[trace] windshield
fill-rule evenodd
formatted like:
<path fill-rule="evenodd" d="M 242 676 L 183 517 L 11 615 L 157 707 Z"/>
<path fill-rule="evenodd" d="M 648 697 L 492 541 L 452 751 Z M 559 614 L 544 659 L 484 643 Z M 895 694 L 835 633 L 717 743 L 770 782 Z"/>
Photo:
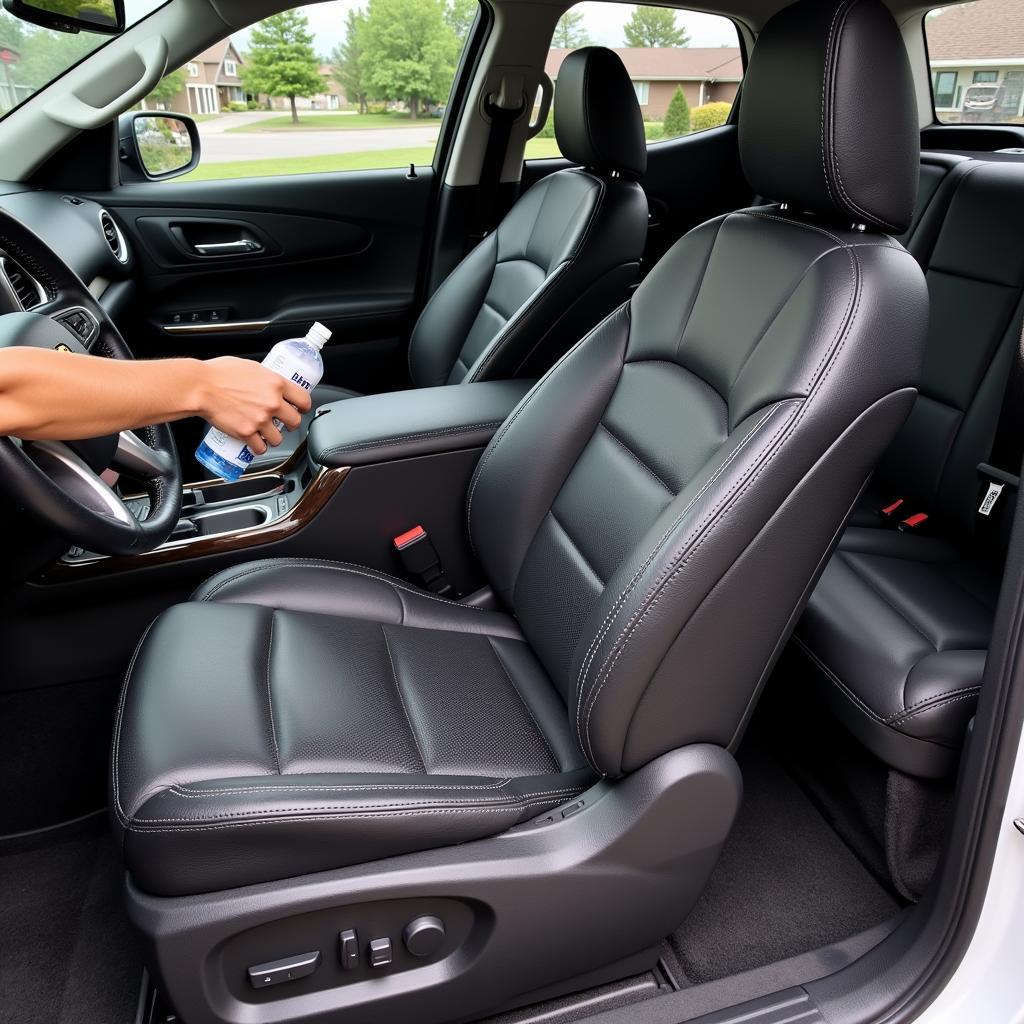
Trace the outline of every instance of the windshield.
<path fill-rule="evenodd" d="M 4 116 L 62 75 L 88 55 L 112 40 L 110 36 L 89 33 L 69 34 L 36 27 L 0 9 L 0 117 Z M 126 0 L 126 18 L 128 26 L 135 24 L 164 4 L 168 0 Z"/>

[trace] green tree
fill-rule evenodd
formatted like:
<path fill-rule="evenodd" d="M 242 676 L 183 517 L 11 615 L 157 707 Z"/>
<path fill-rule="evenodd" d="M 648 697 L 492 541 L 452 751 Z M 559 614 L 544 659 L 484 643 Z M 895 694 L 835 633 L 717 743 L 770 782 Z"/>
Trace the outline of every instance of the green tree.
<path fill-rule="evenodd" d="M 449 0 L 445 9 L 445 20 L 455 35 L 460 45 L 466 40 L 479 8 L 479 0 Z"/>
<path fill-rule="evenodd" d="M 669 8 L 639 6 L 634 8 L 631 16 L 624 25 L 625 44 L 629 47 L 643 48 L 662 47 L 684 47 L 689 45 L 689 37 L 684 27 L 676 25 L 676 12 Z"/>
<path fill-rule="evenodd" d="M 187 76 L 185 69 L 181 68 L 164 76 L 145 99 L 155 104 L 168 104 L 180 93 L 185 89 Z"/>
<path fill-rule="evenodd" d="M 332 77 L 342 86 L 348 103 L 358 103 L 360 115 L 368 111 L 368 94 L 363 67 L 364 40 L 366 20 L 366 14 L 359 10 L 353 9 L 348 12 L 346 20 L 346 32 L 344 40 L 336 47 L 331 56 L 330 62 L 333 66 Z"/>
<path fill-rule="evenodd" d="M 666 137 L 671 137 L 685 135 L 690 132 L 690 109 L 684 93 L 682 87 L 678 87 L 669 105 L 664 121 L 664 133 Z"/>
<path fill-rule="evenodd" d="M 42 29 L 30 29 L 25 32 L 20 48 L 21 60 L 14 68 L 15 81 L 20 85 L 27 85 L 35 89 L 43 87 L 60 74 L 75 64 L 104 42 L 104 36 L 83 33 L 71 34 Z"/>
<path fill-rule="evenodd" d="M 366 16 L 362 65 L 368 91 L 376 98 L 406 101 L 411 118 L 416 118 L 423 104 L 443 101 L 450 89 L 460 44 L 446 20 L 443 0 L 369 0 Z"/>
<path fill-rule="evenodd" d="M 584 13 L 570 8 L 562 16 L 557 23 L 552 40 L 551 46 L 555 48 L 570 49 L 586 46 L 591 43 L 591 38 L 584 25 Z"/>
<path fill-rule="evenodd" d="M 299 124 L 296 98 L 315 95 L 323 90 L 323 80 L 319 72 L 319 61 L 313 46 L 313 37 L 307 17 L 301 10 L 292 9 L 273 16 L 256 25 L 251 32 L 249 49 L 240 70 L 245 89 L 251 93 L 286 97 L 290 100 L 292 123 Z"/>

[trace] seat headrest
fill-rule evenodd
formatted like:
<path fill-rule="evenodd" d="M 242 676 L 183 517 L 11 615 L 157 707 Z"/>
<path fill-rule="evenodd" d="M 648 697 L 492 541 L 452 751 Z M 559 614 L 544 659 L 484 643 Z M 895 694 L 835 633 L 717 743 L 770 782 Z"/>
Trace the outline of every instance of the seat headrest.
<path fill-rule="evenodd" d="M 602 173 L 617 172 L 630 180 L 642 177 L 646 169 L 647 152 L 643 122 L 634 87 L 620 58 L 611 50 L 601 47 L 586 47 L 570 53 L 564 60 L 558 72 L 554 101 L 555 135 L 562 155 L 574 162 Z"/>
<path fill-rule="evenodd" d="M 761 195 L 822 216 L 900 233 L 910 224 L 916 198 L 921 143 L 913 79 L 904 43 L 892 15 L 880 0 L 801 0 L 773 15 L 757 38 L 743 83 L 739 114 L 740 155 L 747 181 Z"/>

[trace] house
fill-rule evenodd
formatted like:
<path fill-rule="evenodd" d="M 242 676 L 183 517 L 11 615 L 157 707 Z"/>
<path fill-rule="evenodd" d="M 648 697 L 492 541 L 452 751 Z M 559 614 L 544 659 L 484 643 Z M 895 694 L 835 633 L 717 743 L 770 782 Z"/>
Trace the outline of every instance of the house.
<path fill-rule="evenodd" d="M 319 72 L 324 82 L 322 91 L 310 97 L 296 97 L 296 107 L 301 110 L 339 110 L 346 106 L 347 101 L 343 87 L 334 77 L 335 65 L 326 63 L 320 65 Z M 286 97 L 273 97 L 269 105 L 274 109 L 290 111 L 290 100 Z M 260 98 L 265 101 L 265 97 Z"/>
<path fill-rule="evenodd" d="M 239 72 L 244 60 L 230 39 L 225 39 L 210 47 L 185 65 L 186 81 L 185 88 L 162 107 L 171 111 L 190 114 L 215 114 L 227 109 L 228 103 L 245 102 L 246 98 Z"/>
<path fill-rule="evenodd" d="M 645 119 L 659 121 L 663 119 L 674 94 L 681 87 L 691 108 L 711 102 L 733 102 L 743 75 L 742 57 L 738 47 L 701 48 L 697 47 L 664 47 L 660 48 L 618 48 L 614 50 L 622 60 L 632 81 Z M 562 62 L 571 50 L 558 48 L 549 50 L 545 71 L 555 81 Z"/>
<path fill-rule="evenodd" d="M 976 120 L 1024 123 L 1024 0 L 986 0 L 982 3 L 967 3 L 946 8 L 929 16 L 926 25 L 935 107 L 940 120 L 951 122 Z"/>

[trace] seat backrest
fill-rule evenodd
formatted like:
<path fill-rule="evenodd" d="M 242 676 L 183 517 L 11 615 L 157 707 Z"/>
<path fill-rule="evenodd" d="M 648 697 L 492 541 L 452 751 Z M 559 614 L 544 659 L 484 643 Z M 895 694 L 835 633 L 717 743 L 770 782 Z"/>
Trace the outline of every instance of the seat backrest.
<path fill-rule="evenodd" d="M 646 238 L 648 212 L 645 194 L 637 181 L 646 170 L 646 145 L 641 114 L 631 81 L 618 55 L 604 48 L 590 47 L 570 53 L 560 69 L 554 103 L 555 132 L 563 155 L 581 166 L 547 175 L 524 194 L 495 229 L 475 247 L 438 288 L 423 311 L 410 339 L 409 368 L 415 386 L 432 386 L 513 377 L 551 352 L 544 369 L 576 338 L 626 298 L 636 280 Z"/>
<path fill-rule="evenodd" d="M 903 230 L 910 224 L 918 167 L 918 138 L 911 72 L 898 30 L 881 0 L 856 0 L 835 5 L 803 0 L 772 18 L 757 40 L 746 76 L 739 126 L 745 172 L 754 191 L 783 202 L 713 219 L 678 241 L 631 298 L 561 360 L 526 397 L 483 454 L 467 498 L 471 537 L 495 590 L 507 602 L 564 698 L 583 751 L 598 771 L 613 778 L 690 741 L 734 745 L 768 668 L 787 635 L 864 482 L 913 403 L 929 311 L 921 266 L 880 228 Z M 872 111 L 872 133 L 859 132 L 864 109 Z"/>
<path fill-rule="evenodd" d="M 926 261 L 931 303 L 931 319 L 919 395 L 911 414 L 879 466 L 873 486 L 879 493 L 907 498 L 914 509 L 927 512 L 944 529 L 960 535 L 972 531 L 979 497 L 978 464 L 988 461 L 1011 365 L 1019 349 L 1024 289 L 1024 166 L 1018 164 L 973 162 L 959 180 Z"/>

